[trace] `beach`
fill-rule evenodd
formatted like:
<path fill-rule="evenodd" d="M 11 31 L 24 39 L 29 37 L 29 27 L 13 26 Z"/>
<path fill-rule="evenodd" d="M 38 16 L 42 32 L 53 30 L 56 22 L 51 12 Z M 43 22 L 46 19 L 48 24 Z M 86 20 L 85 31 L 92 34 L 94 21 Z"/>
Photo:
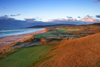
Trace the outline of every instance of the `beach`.
<path fill-rule="evenodd" d="M 0 49 L 5 47 L 17 41 L 20 41 L 28 37 L 36 34 L 43 33 L 44 31 L 45 30 L 40 30 L 32 33 L 24 34 L 16 36 L 11 36 L 0 38 Z"/>

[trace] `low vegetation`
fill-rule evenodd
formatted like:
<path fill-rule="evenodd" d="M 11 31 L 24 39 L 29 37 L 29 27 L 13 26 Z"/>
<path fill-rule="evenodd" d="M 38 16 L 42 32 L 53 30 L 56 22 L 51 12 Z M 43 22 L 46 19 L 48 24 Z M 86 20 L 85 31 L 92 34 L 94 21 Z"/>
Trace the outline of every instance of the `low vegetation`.
<path fill-rule="evenodd" d="M 100 33 L 96 33 L 98 34 L 91 35 L 84 37 L 70 40 L 66 41 L 67 40 L 59 42 L 54 48 L 53 46 L 53 49 L 44 56 L 46 57 L 44 57 L 37 62 L 36 60 L 35 64 L 36 64 L 35 66 L 33 62 L 33 65 L 30 67 L 100 67 L 100 48 L 99 50 L 100 44 L 100 40 L 99 42 L 100 38 Z M 47 58 L 49 59 L 46 60 L 44 61 L 42 60 L 46 58 Z M 40 62 L 42 61 L 44 62 Z M 51 57 L 49 58 L 48 57 Z"/>
<path fill-rule="evenodd" d="M 20 41 L 21 42 L 17 42 L 5 49 L 2 49 L 0 53 L 0 56 L 3 58 L 0 58 L 0 66 L 3 67 L 29 67 L 27 66 L 34 67 L 96 67 L 94 66 L 98 67 L 100 66 L 99 61 L 100 63 L 100 49 L 99 51 L 100 43 L 100 25 L 95 24 L 93 25 L 87 25 L 73 26 L 53 27 L 49 28 L 45 28 L 45 32 L 43 33 L 37 34 L 29 37 L 25 39 Z"/>
<path fill-rule="evenodd" d="M 16 51 L 15 52 L 8 55 L 3 58 L 0 59 L 0 67 L 27 67 L 32 64 L 32 63 L 38 59 L 40 59 L 47 51 L 51 49 L 51 46 L 49 45 L 33 45 L 35 46 L 21 48 L 20 50 Z"/>

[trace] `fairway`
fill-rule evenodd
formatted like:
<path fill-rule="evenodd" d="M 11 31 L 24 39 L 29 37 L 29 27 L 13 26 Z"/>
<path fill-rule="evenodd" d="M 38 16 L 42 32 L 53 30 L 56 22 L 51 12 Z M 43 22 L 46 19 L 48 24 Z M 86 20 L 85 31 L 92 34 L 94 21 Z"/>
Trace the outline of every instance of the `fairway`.
<path fill-rule="evenodd" d="M 68 29 L 58 28 L 57 31 L 60 32 L 71 31 L 79 31 L 81 29 Z"/>
<path fill-rule="evenodd" d="M 55 35 L 51 32 L 44 32 L 46 33 L 37 34 L 32 37 L 41 38 L 53 37 L 56 37 L 58 35 Z"/>
<path fill-rule="evenodd" d="M 54 32 L 52 31 L 43 33 L 34 35 L 33 37 L 38 38 L 45 38 L 45 39 L 49 37 L 57 38 L 58 36 L 67 37 L 73 37 L 77 38 L 78 36 L 71 35 L 67 34 L 63 34 L 63 32 L 68 31 L 77 31 L 81 29 L 56 29 L 58 30 Z"/>
<path fill-rule="evenodd" d="M 35 61 L 39 58 L 43 56 L 49 49 L 50 51 L 51 46 L 45 45 L 35 45 L 37 46 L 28 47 L 22 48 L 22 49 L 11 54 L 4 58 L 1 58 L 0 61 L 0 67 L 28 67 L 29 66 Z"/>

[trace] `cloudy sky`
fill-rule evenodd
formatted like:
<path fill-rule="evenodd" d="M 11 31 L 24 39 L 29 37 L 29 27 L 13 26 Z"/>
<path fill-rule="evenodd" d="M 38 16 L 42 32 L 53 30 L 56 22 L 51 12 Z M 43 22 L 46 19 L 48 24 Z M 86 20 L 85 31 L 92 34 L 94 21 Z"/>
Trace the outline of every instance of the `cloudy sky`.
<path fill-rule="evenodd" d="M 69 20 L 74 21 L 78 20 L 78 21 L 82 20 L 80 21 L 91 22 L 95 22 L 99 21 L 100 23 L 100 0 L 0 0 L 0 17 L 5 16 L 3 17 L 14 18 L 20 20 L 24 20 L 28 18 L 29 19 L 36 19 L 36 21 L 51 21 L 60 20 L 65 21 Z"/>

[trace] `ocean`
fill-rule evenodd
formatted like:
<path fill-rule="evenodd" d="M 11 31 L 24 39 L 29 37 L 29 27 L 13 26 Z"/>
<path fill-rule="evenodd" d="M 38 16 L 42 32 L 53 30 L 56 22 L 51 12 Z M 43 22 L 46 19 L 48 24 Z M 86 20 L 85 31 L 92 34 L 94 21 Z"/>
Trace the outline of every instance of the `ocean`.
<path fill-rule="evenodd" d="M 20 29 L 0 29 L 0 38 L 10 36 L 15 36 L 24 34 L 31 33 L 41 30 L 45 29 L 43 28 L 24 28 Z"/>

